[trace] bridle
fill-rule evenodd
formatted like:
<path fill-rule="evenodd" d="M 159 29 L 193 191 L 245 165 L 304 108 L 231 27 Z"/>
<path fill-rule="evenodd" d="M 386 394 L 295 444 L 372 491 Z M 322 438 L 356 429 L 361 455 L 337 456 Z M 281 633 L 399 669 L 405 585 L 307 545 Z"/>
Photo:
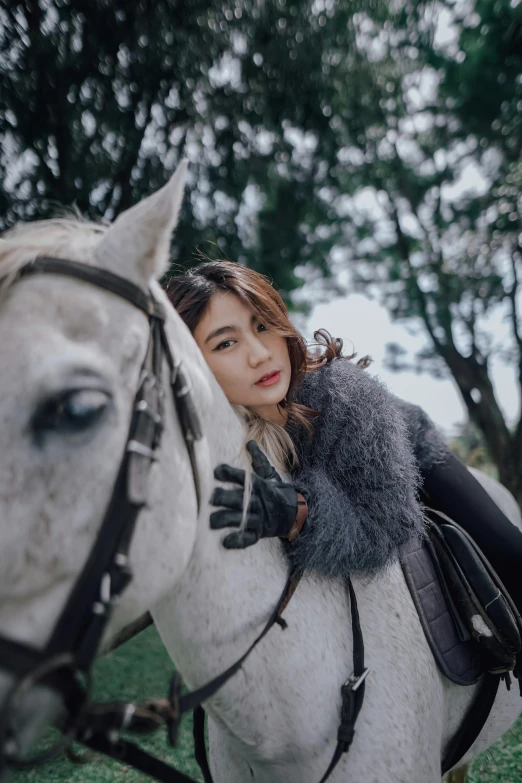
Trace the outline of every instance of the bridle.
<path fill-rule="evenodd" d="M 153 294 L 106 270 L 69 260 L 42 257 L 22 268 L 20 277 L 44 274 L 67 276 L 109 291 L 135 306 L 148 317 L 149 338 L 135 396 L 127 438 L 110 500 L 95 542 L 45 647 L 41 650 L 0 635 L 0 667 L 15 676 L 16 683 L 0 709 L 0 771 L 6 763 L 14 768 L 31 767 L 58 754 L 74 740 L 126 763 L 165 783 L 180 783 L 192 780 L 121 736 L 123 731 L 146 733 L 166 724 L 170 744 L 175 745 L 178 726 L 182 715 L 198 708 L 240 669 L 247 657 L 275 624 L 287 627 L 281 616 L 298 584 L 301 574 L 290 574 L 277 604 L 262 631 L 243 655 L 223 673 L 194 692 L 181 693 L 181 679 L 175 674 L 167 699 L 149 700 L 143 704 L 90 702 L 90 672 L 113 608 L 132 578 L 129 560 L 129 551 L 138 518 L 148 499 L 150 471 L 159 447 L 164 424 L 165 396 L 162 381 L 164 361 L 168 367 L 171 392 L 190 461 L 199 513 L 201 502 L 201 485 L 196 456 L 195 442 L 201 438 L 201 428 L 192 396 L 189 378 L 182 365 L 173 355 L 165 330 L 165 311 Z M 12 723 L 13 714 L 22 697 L 36 685 L 45 685 L 58 693 L 63 700 L 65 715 L 59 726 L 65 738 L 41 757 L 27 760 L 20 758 L 17 735 Z M 353 738 L 353 728 L 364 696 L 364 648 L 353 587 L 348 580 L 354 640 L 354 673 L 342 688 L 342 711 L 337 746 L 331 763 L 321 782 L 326 781 Z M 210 772 L 199 741 L 199 760 L 206 780 L 211 780 Z"/>

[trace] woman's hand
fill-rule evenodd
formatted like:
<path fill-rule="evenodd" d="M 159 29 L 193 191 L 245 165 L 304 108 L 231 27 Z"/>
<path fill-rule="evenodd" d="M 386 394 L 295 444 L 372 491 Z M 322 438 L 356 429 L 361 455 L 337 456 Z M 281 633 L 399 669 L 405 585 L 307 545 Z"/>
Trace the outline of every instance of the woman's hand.
<path fill-rule="evenodd" d="M 255 441 L 248 441 L 247 447 L 252 459 L 252 491 L 244 529 L 228 534 L 223 541 L 225 548 L 244 548 L 254 544 L 262 537 L 284 537 L 292 541 L 298 536 L 308 513 L 307 502 L 302 493 L 298 492 L 294 486 L 283 481 L 268 460 Z M 226 465 L 219 465 L 214 472 L 215 478 L 221 481 L 239 484 L 241 488 L 235 489 L 225 489 L 219 486 L 214 490 L 211 500 L 212 505 L 224 507 L 210 515 L 210 526 L 213 530 L 231 527 L 239 528 L 241 524 L 245 478 L 245 471 Z"/>

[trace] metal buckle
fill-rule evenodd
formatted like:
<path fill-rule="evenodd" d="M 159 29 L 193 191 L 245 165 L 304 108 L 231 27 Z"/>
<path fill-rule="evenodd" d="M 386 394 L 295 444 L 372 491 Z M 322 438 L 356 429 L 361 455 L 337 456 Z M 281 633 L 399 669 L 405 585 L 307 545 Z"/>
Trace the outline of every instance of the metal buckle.
<path fill-rule="evenodd" d="M 152 461 L 157 461 L 157 456 L 155 451 L 136 440 L 130 440 L 127 446 L 127 452 L 134 453 L 144 457 Z"/>
<path fill-rule="evenodd" d="M 151 289 L 149 289 L 148 314 L 151 319 L 155 318 L 162 322 L 166 321 L 166 315 L 165 310 L 163 304 L 156 299 Z"/>
<path fill-rule="evenodd" d="M 146 399 L 141 399 L 136 403 L 135 408 L 136 411 L 148 415 L 151 419 L 156 425 L 161 425 L 163 422 L 162 416 L 158 413 L 153 410 L 149 404 Z"/>
<path fill-rule="evenodd" d="M 353 673 L 345 682 L 344 687 L 349 687 L 353 693 L 354 692 L 357 691 L 368 675 L 370 671 L 370 668 L 365 668 L 361 674 L 357 676 Z"/>

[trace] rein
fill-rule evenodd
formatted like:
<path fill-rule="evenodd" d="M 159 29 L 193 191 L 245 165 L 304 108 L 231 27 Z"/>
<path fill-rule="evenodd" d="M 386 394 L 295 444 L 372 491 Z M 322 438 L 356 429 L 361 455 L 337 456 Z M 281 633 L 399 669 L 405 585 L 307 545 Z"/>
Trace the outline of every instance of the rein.
<path fill-rule="evenodd" d="M 20 277 L 43 274 L 68 276 L 111 292 L 140 309 L 149 320 L 149 340 L 136 391 L 127 439 L 110 500 L 95 543 L 43 650 L 0 636 L 1 668 L 14 674 L 18 680 L 0 710 L 0 770 L 4 762 L 15 768 L 31 768 L 58 755 L 74 741 L 126 763 L 163 783 L 194 783 L 187 776 L 122 737 L 122 732 L 148 733 L 163 725 L 167 726 L 169 743 L 174 747 L 181 718 L 186 712 L 195 711 L 196 754 L 206 781 L 212 781 L 204 744 L 204 717 L 200 705 L 214 695 L 237 671 L 275 624 L 285 628 L 287 624 L 281 617 L 299 582 L 301 574 L 290 574 L 276 606 L 263 629 L 243 655 L 223 673 L 196 690 L 182 694 L 180 677 L 174 674 L 167 699 L 152 699 L 142 704 L 117 702 L 97 703 L 90 702 L 90 671 L 114 606 L 132 579 L 128 555 L 139 514 L 148 501 L 149 475 L 159 447 L 164 424 L 165 394 L 162 384 L 163 360 L 167 363 L 172 397 L 183 434 L 191 466 L 199 514 L 201 502 L 201 485 L 194 444 L 202 435 L 189 380 L 180 361 L 175 360 L 166 335 L 164 309 L 151 293 L 108 271 L 80 263 L 53 258 L 39 258 L 21 270 Z M 15 708 L 25 694 L 37 685 L 46 685 L 62 697 L 66 715 L 58 724 L 64 738 L 38 758 L 21 759 L 18 738 L 11 721 Z M 364 647 L 353 583 L 348 580 L 353 636 L 353 673 L 341 689 L 341 718 L 334 755 L 320 783 L 324 783 L 352 742 L 355 722 L 361 708 L 368 669 L 364 668 Z"/>

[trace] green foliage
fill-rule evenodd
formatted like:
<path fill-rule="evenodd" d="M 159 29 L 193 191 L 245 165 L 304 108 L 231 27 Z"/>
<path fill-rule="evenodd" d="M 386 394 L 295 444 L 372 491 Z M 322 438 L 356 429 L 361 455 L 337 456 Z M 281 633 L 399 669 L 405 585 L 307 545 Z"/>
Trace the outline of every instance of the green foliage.
<path fill-rule="evenodd" d="M 522 4 L 507 0 L 398 0 L 390 4 L 369 0 L 226 0 L 139 0 L 132 4 L 121 0 L 20 0 L 0 8 L 0 173 L 4 186 L 0 199 L 0 227 L 54 213 L 56 204 L 75 205 L 93 217 L 110 218 L 164 182 L 183 153 L 191 160 L 191 183 L 176 240 L 175 270 L 195 263 L 194 251 L 238 260 L 268 274 L 291 304 L 291 292 L 320 273 L 336 291 L 339 270 L 348 274 L 349 287 L 380 296 L 395 318 L 424 326 L 429 346 L 414 359 L 417 369 L 452 373 L 475 424 L 483 431 L 490 454 L 501 469 L 501 478 L 522 497 L 516 455 L 522 453 L 522 425 L 509 432 L 489 379 L 489 360 L 494 353 L 517 365 L 522 387 L 522 340 L 519 321 L 521 261 L 522 107 Z M 501 346 L 492 337 L 491 317 L 502 313 L 508 325 Z"/>
<path fill-rule="evenodd" d="M 191 160 L 190 198 L 177 234 L 177 261 L 183 266 L 194 263 L 194 249 L 240 260 L 269 273 L 286 295 L 302 282 L 293 270 L 300 261 L 316 260 L 326 273 L 319 242 L 315 250 L 308 240 L 327 210 L 315 197 L 315 161 L 312 154 L 298 156 L 287 132 L 294 128 L 328 126 L 307 82 L 310 65 L 314 75 L 321 62 L 320 23 L 306 30 L 310 11 L 309 4 L 293 5 L 280 14 L 273 4 L 203 2 L 196 0 L 142 0 L 130 4 L 122 0 L 73 3 L 69 0 L 26 0 L 0 9 L 0 142 L 0 176 L 5 186 L 0 197 L 0 229 L 21 221 L 54 215 L 57 205 L 73 205 L 93 218 L 110 218 L 164 183 L 184 151 Z M 305 29 L 307 38 L 298 45 L 299 30 Z"/>

